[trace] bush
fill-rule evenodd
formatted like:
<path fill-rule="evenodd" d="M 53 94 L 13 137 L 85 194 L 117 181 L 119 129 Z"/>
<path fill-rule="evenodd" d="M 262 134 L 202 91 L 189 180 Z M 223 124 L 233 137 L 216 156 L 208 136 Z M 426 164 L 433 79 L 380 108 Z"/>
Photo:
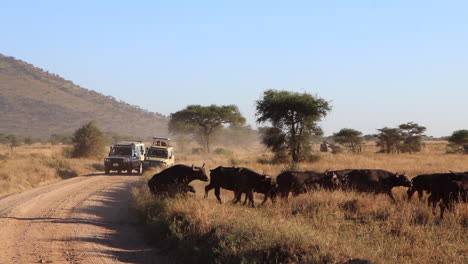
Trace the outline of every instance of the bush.
<path fill-rule="evenodd" d="M 62 151 L 62 155 L 66 158 L 72 158 L 73 154 L 73 147 L 71 146 L 66 146 L 68 147 L 64 147 Z"/>
<path fill-rule="evenodd" d="M 448 138 L 449 143 L 450 141 L 449 147 L 451 147 L 453 151 L 468 154 L 468 130 L 459 130 L 459 131 L 452 132 L 454 133 Z"/>
<path fill-rule="evenodd" d="M 73 149 L 72 156 L 76 158 L 81 157 L 100 157 L 103 153 L 105 144 L 105 140 L 103 134 L 95 124 L 94 122 L 89 122 L 74 132 L 73 139 Z"/>
<path fill-rule="evenodd" d="M 332 153 L 335 154 L 343 153 L 344 151 L 344 150 L 340 145 L 336 144 L 332 144 L 331 147 L 332 149 Z M 353 152 L 356 153 L 358 152 Z"/>

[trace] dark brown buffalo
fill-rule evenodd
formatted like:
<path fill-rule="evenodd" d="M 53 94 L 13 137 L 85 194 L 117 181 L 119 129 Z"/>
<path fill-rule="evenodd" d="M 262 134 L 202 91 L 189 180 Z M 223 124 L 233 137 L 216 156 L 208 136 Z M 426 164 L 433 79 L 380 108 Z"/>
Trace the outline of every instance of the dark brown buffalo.
<path fill-rule="evenodd" d="M 396 201 L 391 191 L 393 187 L 402 186 L 411 187 L 411 181 L 406 175 L 402 174 L 394 173 L 387 171 L 383 170 L 369 169 L 362 169 L 358 170 L 354 170 L 345 175 L 343 181 L 343 186 L 345 189 L 354 190 L 358 192 L 368 192 L 377 194 L 380 193 L 384 193 L 390 196 L 390 197 L 395 203 Z"/>
<path fill-rule="evenodd" d="M 233 202 L 236 203 L 240 201 L 242 193 L 246 193 L 247 198 L 251 206 L 254 206 L 253 195 L 253 191 L 264 193 L 265 197 L 263 203 L 270 197 L 274 200 L 275 193 L 274 189 L 275 185 L 271 182 L 271 177 L 259 174 L 247 168 L 225 167 L 219 167 L 210 171 L 211 180 L 210 184 L 205 187 L 205 197 L 207 197 L 209 191 L 214 188 L 217 199 L 221 204 L 220 191 L 221 188 L 234 191 L 235 195 Z"/>
<path fill-rule="evenodd" d="M 261 183 L 254 188 L 254 192 L 264 194 L 264 198 L 261 204 L 259 205 L 262 205 L 270 198 L 273 204 L 276 202 L 277 190 L 277 186 L 276 182 L 272 180 L 270 176 L 266 176 L 266 180 L 261 182 Z M 247 193 L 243 204 L 245 205 L 248 200 L 248 198 Z M 233 201 L 236 202 L 237 198 L 236 196 Z"/>
<path fill-rule="evenodd" d="M 210 170 L 210 182 L 205 188 L 205 198 L 207 197 L 210 190 L 214 188 L 215 190 L 215 195 L 219 203 L 223 203 L 220 197 L 220 190 L 221 188 L 234 191 L 237 185 L 238 178 L 239 172 L 242 168 L 234 167 L 223 167 L 219 166 L 217 168 Z"/>
<path fill-rule="evenodd" d="M 450 210 L 453 209 L 455 203 L 465 202 L 464 203 L 468 202 L 468 180 L 460 181 L 453 180 L 441 185 L 438 189 L 439 193 L 434 193 L 433 196 L 434 202 L 438 200 L 440 201 L 440 216 L 441 220 L 444 216 L 444 212 L 446 208 Z"/>
<path fill-rule="evenodd" d="M 424 191 L 428 192 L 428 193 L 432 190 L 434 182 L 436 182 L 436 178 L 437 178 L 439 174 L 424 174 L 422 175 L 418 175 L 411 179 L 412 186 L 408 189 L 407 193 L 408 197 L 408 200 L 410 200 L 415 192 L 417 192 L 420 200 L 424 197 L 423 196 Z"/>
<path fill-rule="evenodd" d="M 451 173 L 444 173 L 426 174 L 415 176 L 411 181 L 412 185 L 407 192 L 408 196 L 408 200 L 410 200 L 415 192 L 418 192 L 419 199 L 422 199 L 424 192 L 430 193 L 439 185 L 443 182 L 459 175 L 464 175 L 461 173 L 449 172 Z M 428 202 L 432 202 L 429 199 Z"/>
<path fill-rule="evenodd" d="M 440 218 L 444 218 L 444 213 L 446 209 L 452 209 L 455 203 L 464 202 L 468 202 L 468 173 L 445 173 L 441 174 L 435 174 L 434 180 L 430 190 L 429 191 L 431 194 L 428 200 L 433 204 L 434 209 L 438 202 L 440 206 Z"/>
<path fill-rule="evenodd" d="M 204 168 L 204 163 L 202 167 L 189 166 L 178 164 L 164 170 L 154 175 L 148 182 L 148 186 L 152 194 L 161 194 L 171 196 L 180 193 L 194 192 L 195 191 L 192 186 L 188 184 L 194 180 L 208 181 L 208 178 L 206 174 Z"/>
<path fill-rule="evenodd" d="M 337 175 L 325 173 L 320 173 L 313 171 L 285 171 L 277 176 L 278 193 L 282 198 L 287 199 L 290 191 L 294 197 L 302 193 L 304 193 L 314 188 L 321 187 L 327 188 L 333 185 Z"/>

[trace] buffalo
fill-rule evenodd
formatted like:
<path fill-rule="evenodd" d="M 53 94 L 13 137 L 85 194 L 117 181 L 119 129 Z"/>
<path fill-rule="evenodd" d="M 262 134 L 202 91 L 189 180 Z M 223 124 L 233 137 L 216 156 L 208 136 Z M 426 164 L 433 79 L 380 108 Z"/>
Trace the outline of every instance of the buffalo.
<path fill-rule="evenodd" d="M 162 194 L 170 196 L 180 193 L 195 192 L 194 188 L 188 184 L 194 180 L 208 181 L 208 178 L 205 172 L 204 163 L 202 167 L 189 166 L 180 164 L 177 164 L 158 173 L 153 176 L 148 182 L 148 186 L 152 194 Z"/>
<path fill-rule="evenodd" d="M 276 194 L 274 184 L 269 176 L 259 174 L 247 168 L 227 167 L 217 167 L 210 172 L 211 179 L 210 184 L 205 187 L 205 197 L 207 197 L 210 190 L 214 188 L 217 200 L 221 203 L 220 192 L 221 188 L 234 191 L 235 195 L 233 202 L 236 203 L 240 201 L 242 193 L 246 193 L 246 199 L 248 199 L 251 206 L 254 206 L 253 196 L 253 192 L 257 192 L 265 194 L 264 200 L 262 204 L 270 197 L 273 201 Z"/>
<path fill-rule="evenodd" d="M 408 197 L 408 200 L 410 200 L 415 192 L 417 192 L 420 200 L 422 199 L 424 191 L 429 192 L 433 189 L 433 185 L 436 180 L 436 179 L 439 174 L 425 174 L 421 175 L 418 175 L 411 179 L 412 186 L 408 189 L 407 193 Z"/>
<path fill-rule="evenodd" d="M 334 186 L 337 176 L 333 173 L 320 173 L 313 171 L 285 171 L 277 176 L 278 192 L 282 198 L 287 199 L 290 191 L 294 197 L 318 186 L 322 187 L 327 188 Z"/>
<path fill-rule="evenodd" d="M 220 167 L 210 170 L 210 182 L 205 188 L 205 198 L 207 197 L 210 190 L 214 188 L 215 190 L 215 195 L 220 204 L 222 202 L 220 196 L 220 190 L 221 188 L 234 191 L 237 185 L 237 181 L 239 172 L 242 168 L 234 167 L 223 167 L 219 166 Z"/>
<path fill-rule="evenodd" d="M 380 193 L 384 193 L 388 195 L 395 203 L 396 200 L 391 191 L 393 187 L 402 186 L 411 187 L 411 182 L 409 178 L 404 174 L 393 173 L 388 171 L 383 170 L 371 169 L 361 169 L 357 170 L 354 170 L 345 175 L 343 179 L 343 187 L 346 189 L 354 190 L 358 192 L 368 192 L 377 194 Z"/>
<path fill-rule="evenodd" d="M 277 190 L 277 186 L 276 182 L 272 180 L 270 176 L 265 176 L 265 180 L 261 181 L 259 184 L 254 187 L 253 192 L 258 193 L 264 194 L 264 198 L 261 204 L 259 205 L 262 205 L 270 198 L 273 204 L 276 202 Z M 240 195 L 235 193 L 234 203 L 235 202 L 236 202 L 242 197 L 240 197 L 242 193 Z M 246 192 L 246 196 L 243 204 L 245 205 L 248 200 L 248 196 Z"/>
<path fill-rule="evenodd" d="M 440 216 L 441 220 L 444 216 L 445 209 L 452 209 L 455 203 L 460 202 L 468 202 L 468 173 L 452 173 L 434 174 L 434 175 L 432 184 L 429 189 L 430 195 L 428 200 L 432 205 L 434 209 L 439 202 L 440 210 Z"/>

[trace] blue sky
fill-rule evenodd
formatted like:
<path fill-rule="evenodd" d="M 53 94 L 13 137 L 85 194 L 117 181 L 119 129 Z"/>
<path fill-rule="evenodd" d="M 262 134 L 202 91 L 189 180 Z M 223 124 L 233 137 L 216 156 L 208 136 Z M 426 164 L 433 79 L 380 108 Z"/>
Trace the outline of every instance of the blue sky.
<path fill-rule="evenodd" d="M 249 123 L 255 124 L 255 102 L 267 88 L 309 92 L 331 101 L 334 109 L 321 123 L 327 135 L 346 127 L 357 129 L 365 133 L 375 133 L 377 128 L 413 121 L 428 127 L 427 134 L 437 136 L 449 135 L 455 130 L 468 128 L 468 2 L 464 1 L 120 1 L 18 1 L 2 1 L 0 21 L 0 53 L 21 59 L 72 81 L 79 85 L 165 115 L 179 110 L 190 104 L 237 104 Z"/>

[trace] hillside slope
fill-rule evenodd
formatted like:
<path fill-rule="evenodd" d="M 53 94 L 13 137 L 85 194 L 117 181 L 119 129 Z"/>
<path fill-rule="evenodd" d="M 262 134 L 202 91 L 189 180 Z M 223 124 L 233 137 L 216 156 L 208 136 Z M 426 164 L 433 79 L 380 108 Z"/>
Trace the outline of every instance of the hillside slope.
<path fill-rule="evenodd" d="M 0 54 L 0 132 L 4 133 L 45 138 L 55 133 L 71 133 L 87 121 L 95 120 L 100 128 L 105 131 L 112 132 L 122 135 L 144 137 L 167 134 L 167 118 L 160 114 L 149 112 L 116 99 L 110 96 L 105 96 L 99 93 L 79 87 L 55 74 L 48 73 L 41 69 L 20 60 Z"/>

